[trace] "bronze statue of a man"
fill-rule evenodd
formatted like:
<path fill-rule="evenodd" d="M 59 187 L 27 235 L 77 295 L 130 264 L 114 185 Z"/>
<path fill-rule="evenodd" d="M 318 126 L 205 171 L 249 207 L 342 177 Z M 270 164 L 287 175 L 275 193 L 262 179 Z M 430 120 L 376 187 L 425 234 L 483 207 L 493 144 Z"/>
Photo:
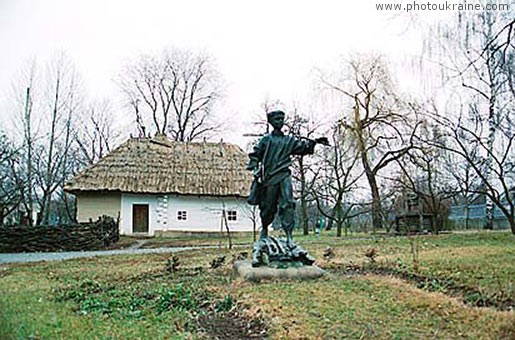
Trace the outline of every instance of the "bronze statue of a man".
<path fill-rule="evenodd" d="M 290 156 L 295 155 L 304 155 L 313 154 L 316 143 L 328 145 L 328 140 L 324 137 L 313 140 L 305 138 L 299 138 L 289 135 L 285 135 L 282 131 L 286 114 L 282 111 L 267 112 L 267 121 L 273 128 L 272 132 L 263 136 L 250 154 L 247 169 L 253 171 L 255 178 L 249 198 L 249 203 L 259 206 L 262 225 L 260 240 L 254 248 L 252 265 L 257 266 L 262 262 L 260 255 L 264 248 L 270 249 L 270 244 L 265 244 L 268 237 L 268 226 L 272 223 L 277 212 L 278 212 L 282 228 L 286 235 L 286 245 L 281 245 L 275 238 L 272 244 L 273 248 L 283 248 L 279 252 L 289 252 L 297 247 L 293 241 L 294 215 L 295 204 L 293 199 L 291 173 L 289 168 L 292 163 Z"/>

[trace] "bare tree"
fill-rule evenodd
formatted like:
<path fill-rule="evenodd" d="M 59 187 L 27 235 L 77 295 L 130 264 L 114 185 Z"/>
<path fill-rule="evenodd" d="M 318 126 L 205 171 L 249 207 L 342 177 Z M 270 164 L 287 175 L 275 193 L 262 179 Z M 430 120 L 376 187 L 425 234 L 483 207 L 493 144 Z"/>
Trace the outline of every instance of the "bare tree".
<path fill-rule="evenodd" d="M 134 62 L 127 65 L 118 80 L 118 84 L 125 95 L 127 105 L 133 110 L 139 133 L 143 135 L 147 133 L 169 134 L 176 141 L 191 141 L 207 136 L 215 131 L 219 126 L 212 118 L 212 112 L 213 106 L 221 93 L 218 75 L 215 70 L 212 60 L 208 56 L 175 49 L 164 50 L 161 56 L 142 56 Z"/>
<path fill-rule="evenodd" d="M 24 222 L 29 225 L 33 225 L 34 222 L 32 218 L 34 209 L 34 203 L 36 194 L 34 191 L 34 153 L 35 145 L 38 139 L 38 133 L 39 123 L 34 113 L 37 109 L 36 100 L 38 84 L 38 70 L 36 61 L 32 60 L 24 67 L 12 83 L 12 94 L 11 92 L 13 114 L 12 129 L 6 130 L 10 140 L 18 151 L 19 158 L 15 160 L 11 160 L 11 179 L 16 185 L 17 196 L 20 196 L 20 209 L 17 209 L 24 214 Z"/>
<path fill-rule="evenodd" d="M 431 232 L 438 234 L 441 230 L 447 218 L 449 210 L 449 198 L 455 195 L 455 188 L 449 187 L 450 182 L 450 174 L 445 170 L 449 170 L 445 165 L 445 161 L 446 151 L 435 146 L 441 144 L 447 144 L 437 124 L 431 124 L 425 119 L 421 125 L 419 135 L 416 137 L 418 142 L 416 146 L 408 151 L 407 156 L 401 161 L 397 162 L 402 174 L 398 177 L 401 191 L 407 190 L 416 196 L 418 209 L 420 228 L 422 226 L 425 215 L 429 215 L 431 224 Z"/>
<path fill-rule="evenodd" d="M 8 162 L 9 168 L 9 181 L 15 186 L 18 203 L 16 209 L 27 224 L 67 223 L 75 220 L 74 200 L 63 191 L 65 182 L 86 165 L 90 165 L 111 150 L 115 135 L 108 102 L 90 105 L 90 110 L 84 110 L 85 99 L 81 79 L 72 62 L 64 53 L 58 53 L 43 69 L 34 62 L 13 82 L 13 118 L 13 128 L 6 131 L 17 156 Z M 37 221 L 32 221 L 33 212 L 38 210 Z"/>
<path fill-rule="evenodd" d="M 17 150 L 8 138 L 5 133 L 0 132 L 0 225 L 2 225 L 6 216 L 7 216 L 18 207 L 22 200 L 20 187 L 24 187 L 25 185 L 19 185 L 16 179 L 19 175 L 13 172 L 19 171 L 18 160 L 20 155 L 19 150 Z"/>
<path fill-rule="evenodd" d="M 342 130 L 351 134 L 355 140 L 360 160 L 369 186 L 372 199 L 372 221 L 374 230 L 382 228 L 384 219 L 378 180 L 378 173 L 391 164 L 405 156 L 413 146 L 413 138 L 419 123 L 411 116 L 412 110 L 394 91 L 394 85 L 391 80 L 386 66 L 379 56 L 367 59 L 355 60 L 350 62 L 351 79 L 349 84 L 343 84 L 343 86 L 325 81 L 329 87 L 351 100 L 353 107 L 351 112 L 340 120 Z"/>
<path fill-rule="evenodd" d="M 511 139 L 509 133 L 503 125 L 511 126 L 514 109 L 514 102 L 515 98 L 513 70 L 515 66 L 515 21 L 509 11 L 497 11 L 487 10 L 485 6 L 483 11 L 460 12 L 456 14 L 456 21 L 439 25 L 438 30 L 443 33 L 436 39 L 429 39 L 430 44 L 429 53 L 436 48 L 443 78 L 455 93 L 459 86 L 466 91 L 459 91 L 468 96 L 462 100 L 470 103 L 469 110 L 469 118 L 477 120 L 481 125 L 480 129 L 482 134 L 475 137 L 482 138 L 479 157 L 484 164 L 479 167 L 477 163 L 478 158 L 468 154 L 467 160 L 476 162 L 476 168 L 481 168 L 483 173 L 481 180 L 486 181 L 481 187 L 486 188 L 497 188 L 497 174 L 495 174 L 496 161 L 503 152 L 502 148 L 511 145 Z M 487 198 L 485 211 L 486 219 L 485 228 L 493 228 L 493 211 L 495 202 L 490 198 L 495 193 L 484 193 Z M 460 107 L 454 107 L 451 111 L 460 112 L 455 118 L 453 125 L 459 119 L 464 123 L 467 117 L 462 116 Z M 509 6 L 515 6 L 515 1 L 509 1 Z M 489 0 L 486 5 L 497 4 Z M 468 134 L 467 138 L 476 138 Z"/>
<path fill-rule="evenodd" d="M 244 204 L 242 204 L 241 208 L 246 217 L 252 222 L 253 230 L 253 240 L 255 243 L 257 236 L 259 217 L 259 211 L 258 206 L 254 205 Z"/>
<path fill-rule="evenodd" d="M 467 124 L 466 119 L 461 116 L 457 121 L 447 115 L 435 113 L 435 118 L 450 142 L 433 144 L 437 147 L 452 153 L 466 162 L 480 181 L 481 185 L 470 190 L 474 193 L 485 195 L 501 212 L 506 218 L 514 235 L 515 233 L 515 150 L 513 146 L 515 142 L 514 125 L 506 124 L 496 125 L 496 130 L 503 138 L 505 142 L 492 148 L 489 138 L 485 138 L 484 124 L 473 125 Z"/>
<path fill-rule="evenodd" d="M 314 162 L 312 157 L 307 158 L 301 155 L 299 156 L 295 156 L 292 169 L 292 177 L 294 181 L 294 185 L 298 185 L 299 189 L 300 208 L 301 224 L 304 235 L 309 235 L 309 230 L 307 206 L 310 200 L 310 195 L 314 182 L 315 176 L 309 176 L 311 168 Z M 313 135 L 318 132 L 321 126 L 321 122 L 316 122 L 315 118 L 301 113 L 299 109 L 295 105 L 287 120 L 286 125 L 289 129 L 290 134 L 299 138 L 313 138 Z"/>
<path fill-rule="evenodd" d="M 331 138 L 332 147 L 324 150 L 315 175 L 316 181 L 312 189 L 319 212 L 328 219 L 336 224 L 338 237 L 342 236 L 342 227 L 345 226 L 345 236 L 348 232 L 348 220 L 364 212 L 362 209 L 356 210 L 356 208 L 362 206 L 357 202 L 353 202 L 349 199 L 363 173 L 357 169 L 359 159 L 359 155 L 357 151 L 354 138 L 342 131 L 340 125 L 336 124 L 332 129 Z"/>
<path fill-rule="evenodd" d="M 13 132 L 13 141 L 19 145 L 19 153 L 21 157 L 12 165 L 13 169 L 12 176 L 18 186 L 22 200 L 23 211 L 27 218 L 27 223 L 33 225 L 32 217 L 34 209 L 34 202 L 38 203 L 40 212 L 37 223 L 48 222 L 50 208 L 53 200 L 57 199 L 66 177 L 70 174 L 69 165 L 74 159 L 71 148 L 74 132 L 74 123 L 77 112 L 82 99 L 77 73 L 74 69 L 70 60 L 65 54 L 59 53 L 47 66 L 45 70 L 37 66 L 35 62 L 31 63 L 28 71 L 21 75 L 13 84 L 15 103 L 15 110 L 19 112 L 16 116 L 19 121 L 14 124 L 15 129 L 19 126 L 24 130 Z"/>
<path fill-rule="evenodd" d="M 455 204 L 460 204 L 464 205 L 464 229 L 470 229 L 470 207 L 475 197 L 478 197 L 477 192 L 481 185 L 481 181 L 469 163 L 457 154 L 449 152 L 445 152 L 444 159 L 444 167 L 449 175 L 448 190 L 452 190 L 454 194 L 452 197 Z M 469 149 L 468 154 L 470 154 L 471 159 L 478 159 L 479 154 L 479 150 L 475 149 Z"/>
<path fill-rule="evenodd" d="M 40 193 L 38 197 L 40 212 L 37 223 L 49 223 L 51 204 L 57 190 L 63 186 L 65 179 L 69 173 L 70 154 L 73 140 L 74 128 L 74 122 L 82 101 L 80 83 L 80 79 L 69 58 L 60 53 L 48 66 L 43 85 L 45 90 L 44 95 L 41 99 L 44 103 L 41 107 L 43 123 L 45 133 L 41 136 L 41 141 L 37 146 L 37 152 L 35 156 L 36 170 L 36 185 Z"/>
<path fill-rule="evenodd" d="M 91 103 L 84 114 L 81 115 L 77 125 L 75 137 L 75 143 L 80 155 L 78 160 L 80 165 L 90 165 L 95 163 L 112 150 L 120 134 L 120 133 L 115 127 L 112 109 L 109 101 L 106 99 Z"/>

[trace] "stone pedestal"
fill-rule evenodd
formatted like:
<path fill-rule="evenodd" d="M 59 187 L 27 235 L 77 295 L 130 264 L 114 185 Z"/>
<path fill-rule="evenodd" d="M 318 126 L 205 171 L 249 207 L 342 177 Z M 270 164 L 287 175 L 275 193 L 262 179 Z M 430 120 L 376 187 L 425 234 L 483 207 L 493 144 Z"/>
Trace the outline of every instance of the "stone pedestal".
<path fill-rule="evenodd" d="M 247 281 L 253 282 L 257 282 L 265 280 L 275 280 L 279 279 L 290 280 L 306 280 L 319 278 L 325 274 L 325 271 L 314 265 L 306 265 L 294 266 L 286 268 L 276 268 L 268 266 L 252 267 L 251 261 L 236 261 L 233 267 L 236 274 L 237 275 Z"/>

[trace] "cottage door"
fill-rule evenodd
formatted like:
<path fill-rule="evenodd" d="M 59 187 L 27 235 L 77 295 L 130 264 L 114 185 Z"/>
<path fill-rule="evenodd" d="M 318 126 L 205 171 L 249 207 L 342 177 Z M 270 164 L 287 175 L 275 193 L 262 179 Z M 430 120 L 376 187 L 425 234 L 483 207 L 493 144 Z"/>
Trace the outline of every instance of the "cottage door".
<path fill-rule="evenodd" d="M 148 204 L 133 204 L 133 233 L 148 233 L 149 217 L 149 208 Z"/>

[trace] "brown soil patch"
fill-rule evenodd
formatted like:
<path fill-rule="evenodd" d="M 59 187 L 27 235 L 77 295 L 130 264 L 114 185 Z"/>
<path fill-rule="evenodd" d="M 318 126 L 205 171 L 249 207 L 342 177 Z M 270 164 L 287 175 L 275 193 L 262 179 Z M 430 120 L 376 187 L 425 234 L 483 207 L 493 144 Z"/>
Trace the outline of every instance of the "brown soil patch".
<path fill-rule="evenodd" d="M 239 311 L 236 309 L 223 313 L 215 313 L 214 311 L 202 316 L 198 317 L 198 323 L 210 339 L 228 340 L 239 339 L 268 339 L 268 332 L 265 323 L 259 319 L 252 319 L 245 316 Z"/>

